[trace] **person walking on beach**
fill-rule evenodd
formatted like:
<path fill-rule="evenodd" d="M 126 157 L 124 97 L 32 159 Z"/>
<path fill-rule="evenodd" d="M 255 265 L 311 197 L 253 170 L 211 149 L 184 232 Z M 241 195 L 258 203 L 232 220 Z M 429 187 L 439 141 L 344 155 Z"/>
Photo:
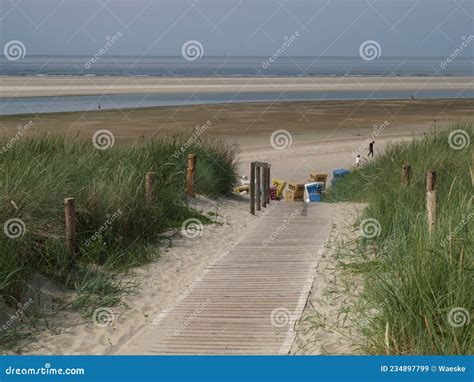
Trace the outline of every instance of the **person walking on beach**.
<path fill-rule="evenodd" d="M 373 141 L 369 143 L 369 151 L 368 156 L 370 156 L 374 157 L 374 147 L 375 141 Z"/>
<path fill-rule="evenodd" d="M 360 167 L 360 163 L 361 157 L 360 159 L 360 154 L 358 154 L 355 160 L 356 164 L 356 168 L 359 168 Z"/>

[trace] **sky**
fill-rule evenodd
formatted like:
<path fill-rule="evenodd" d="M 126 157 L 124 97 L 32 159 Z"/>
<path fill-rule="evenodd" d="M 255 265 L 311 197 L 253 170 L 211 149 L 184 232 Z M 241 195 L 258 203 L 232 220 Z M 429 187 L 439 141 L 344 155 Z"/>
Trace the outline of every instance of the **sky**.
<path fill-rule="evenodd" d="M 285 55 L 298 56 L 357 56 L 362 42 L 369 40 L 377 41 L 384 57 L 442 57 L 448 55 L 461 44 L 464 38 L 474 35 L 474 0 L 243 0 L 0 0 L 0 42 L 2 47 L 10 40 L 19 40 L 25 45 L 29 55 L 93 55 L 116 35 L 106 54 L 143 56 L 180 55 L 185 41 L 197 40 L 207 56 L 268 56 L 284 45 L 285 39 L 298 35 L 285 50 Z M 460 56 L 474 57 L 474 42 Z"/>

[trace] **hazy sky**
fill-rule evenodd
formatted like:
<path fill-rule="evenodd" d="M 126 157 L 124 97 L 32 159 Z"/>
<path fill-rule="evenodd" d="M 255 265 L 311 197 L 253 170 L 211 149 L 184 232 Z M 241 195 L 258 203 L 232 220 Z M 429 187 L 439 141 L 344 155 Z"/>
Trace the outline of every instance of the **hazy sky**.
<path fill-rule="evenodd" d="M 108 51 L 110 55 L 180 55 L 183 43 L 189 40 L 197 40 L 203 45 L 205 55 L 270 55 L 283 44 L 284 39 L 298 31 L 300 35 L 285 52 L 292 56 L 358 56 L 361 43 L 367 40 L 375 40 L 380 44 L 383 56 L 446 56 L 459 46 L 464 36 L 474 35 L 474 0 L 247 0 L 23 0 L 0 0 L 0 42 L 2 46 L 11 39 L 23 41 L 29 55 L 88 55 L 93 54 L 103 47 L 107 37 L 120 32 L 121 36 Z M 463 52 L 463 56 L 474 56 L 474 42 Z"/>

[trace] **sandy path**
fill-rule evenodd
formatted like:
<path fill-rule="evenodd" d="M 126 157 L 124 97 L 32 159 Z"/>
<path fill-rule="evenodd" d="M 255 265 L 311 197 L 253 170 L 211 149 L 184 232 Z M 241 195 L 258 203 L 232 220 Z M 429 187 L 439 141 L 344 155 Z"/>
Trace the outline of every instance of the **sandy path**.
<path fill-rule="evenodd" d="M 34 344 L 28 347 L 27 353 L 40 354 L 106 354 L 114 352 L 143 326 L 149 325 L 188 288 L 194 280 L 200 276 L 207 265 L 227 251 L 240 239 L 243 232 L 256 218 L 248 213 L 248 202 L 225 199 L 217 203 L 207 200 L 201 200 L 194 204 L 196 208 L 205 212 L 219 213 L 218 224 L 206 225 L 200 238 L 192 239 L 183 237 L 173 238 L 173 245 L 167 249 L 163 249 L 159 261 L 147 265 L 134 271 L 141 285 L 140 291 L 134 295 L 127 296 L 124 301 L 128 308 L 118 307 L 108 310 L 100 310 L 113 320 L 110 324 L 103 326 L 101 321 L 94 322 L 92 317 L 84 319 L 76 315 L 68 314 L 67 321 L 58 323 L 56 333 L 46 332 L 39 336 Z"/>

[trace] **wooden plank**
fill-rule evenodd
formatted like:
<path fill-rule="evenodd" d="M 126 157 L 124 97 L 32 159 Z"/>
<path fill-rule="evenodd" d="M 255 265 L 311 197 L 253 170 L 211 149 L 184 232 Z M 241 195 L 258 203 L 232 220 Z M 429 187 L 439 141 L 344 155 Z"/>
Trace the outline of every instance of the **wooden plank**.
<path fill-rule="evenodd" d="M 293 326 L 302 314 L 316 272 L 320 254 L 332 226 L 330 205 L 320 203 L 306 206 L 302 203 L 286 203 L 278 202 L 271 205 L 248 231 L 242 241 L 215 262 L 207 267 L 200 276 L 174 304 L 155 317 L 128 341 L 124 349 L 126 353 L 139 354 L 271 354 L 288 353 L 295 336 Z M 275 231 L 282 220 L 286 222 L 283 230 Z M 269 235 L 273 235 L 271 240 L 262 245 Z"/>

